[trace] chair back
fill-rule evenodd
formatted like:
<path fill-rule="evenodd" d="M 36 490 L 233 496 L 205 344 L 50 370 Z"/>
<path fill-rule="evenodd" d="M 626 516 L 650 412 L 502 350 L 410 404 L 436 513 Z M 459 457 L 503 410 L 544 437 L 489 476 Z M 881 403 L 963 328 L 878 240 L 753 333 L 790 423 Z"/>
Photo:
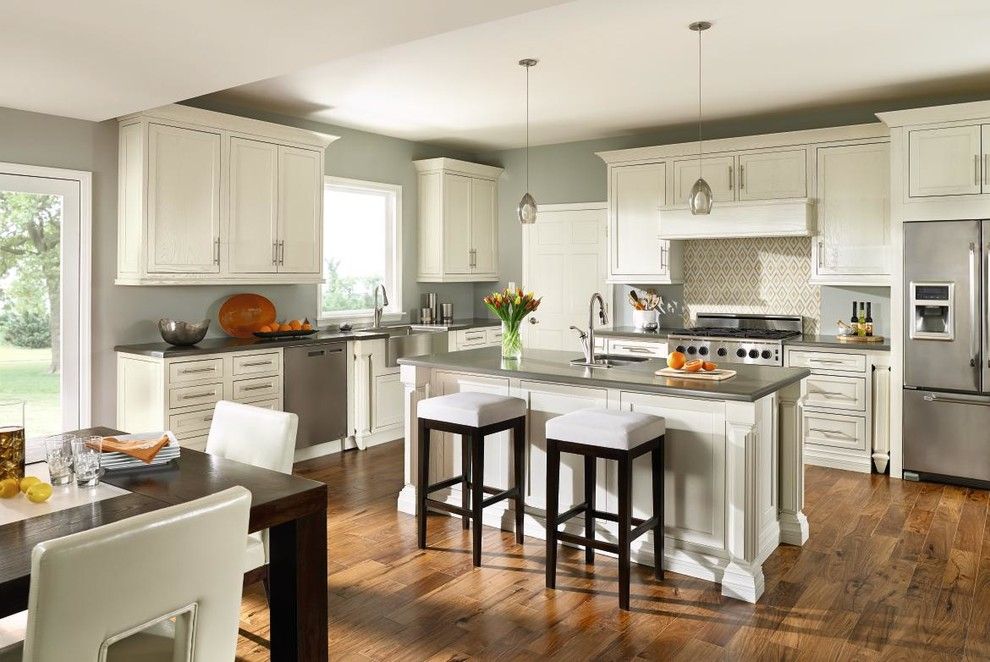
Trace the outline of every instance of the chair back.
<path fill-rule="evenodd" d="M 213 455 L 285 473 L 291 473 L 293 462 L 298 424 L 298 415 L 227 401 L 219 401 L 216 406 L 207 441 L 206 452 Z"/>
<path fill-rule="evenodd" d="M 236 654 L 243 569 L 237 561 L 243 554 L 252 495 L 244 487 L 235 487 L 213 495 L 38 544 L 33 551 L 24 659 L 34 662 L 103 662 L 116 641 L 175 617 L 174 661 L 233 660 Z"/>

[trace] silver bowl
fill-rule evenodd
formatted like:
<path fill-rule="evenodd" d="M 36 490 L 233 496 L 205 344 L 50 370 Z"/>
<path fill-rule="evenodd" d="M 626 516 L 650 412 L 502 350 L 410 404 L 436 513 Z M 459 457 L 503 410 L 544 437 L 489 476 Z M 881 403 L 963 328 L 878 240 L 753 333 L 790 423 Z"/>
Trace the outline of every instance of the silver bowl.
<path fill-rule="evenodd" d="M 158 325 L 160 333 L 164 341 L 174 346 L 187 346 L 194 345 L 203 340 L 209 328 L 211 320 L 205 319 L 198 323 L 191 323 L 164 318 L 159 320 Z"/>

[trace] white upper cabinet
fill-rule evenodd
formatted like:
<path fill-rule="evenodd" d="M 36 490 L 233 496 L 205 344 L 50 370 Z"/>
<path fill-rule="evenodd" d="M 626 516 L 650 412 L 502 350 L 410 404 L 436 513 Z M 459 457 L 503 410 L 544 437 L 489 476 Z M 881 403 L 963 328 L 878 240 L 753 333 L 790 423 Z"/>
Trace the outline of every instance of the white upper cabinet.
<path fill-rule="evenodd" d="M 828 284 L 889 285 L 890 263 L 890 165 L 889 141 L 819 147 L 817 153 L 818 234 L 813 251 L 813 282 Z"/>
<path fill-rule="evenodd" d="M 418 281 L 423 282 L 469 282 L 498 280 L 498 245 L 497 180 L 502 170 L 494 167 L 446 158 L 435 158 L 413 162 L 418 172 L 419 214 Z"/>
<path fill-rule="evenodd" d="M 982 191 L 983 174 L 982 170 L 981 127 L 977 125 L 913 130 L 908 133 L 909 151 L 909 197 L 919 197 L 979 195 Z"/>
<path fill-rule="evenodd" d="M 807 197 L 807 154 L 805 149 L 794 149 L 740 154 L 737 158 L 738 166 L 738 201 L 772 200 Z"/>
<path fill-rule="evenodd" d="M 680 278 L 679 248 L 660 238 L 661 208 L 666 205 L 666 162 L 609 167 L 608 197 L 609 203 L 609 281 L 642 284 L 661 284 L 675 282 Z"/>
<path fill-rule="evenodd" d="M 299 129 L 182 106 L 169 106 L 120 118 L 118 161 L 118 285 L 317 283 L 321 281 L 323 151 L 336 137 Z"/>
<path fill-rule="evenodd" d="M 731 155 L 724 157 L 706 157 L 699 163 L 698 157 L 673 161 L 673 176 L 672 199 L 666 203 L 672 207 L 687 207 L 691 189 L 701 173 L 711 188 L 715 202 L 732 202 L 735 198 L 735 182 L 737 170 L 735 160 Z"/>
<path fill-rule="evenodd" d="M 159 273 L 219 273 L 221 140 L 220 133 L 182 128 L 152 123 L 148 128 L 148 186 L 147 190 L 148 220 L 148 271 Z"/>

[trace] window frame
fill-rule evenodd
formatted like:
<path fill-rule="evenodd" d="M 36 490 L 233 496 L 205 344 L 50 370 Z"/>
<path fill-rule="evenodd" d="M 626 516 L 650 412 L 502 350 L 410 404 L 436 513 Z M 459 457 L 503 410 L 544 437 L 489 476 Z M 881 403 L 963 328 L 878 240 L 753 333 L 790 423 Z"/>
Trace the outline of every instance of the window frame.
<path fill-rule="evenodd" d="M 402 302 L 402 225 L 403 213 L 401 185 L 326 175 L 323 182 L 323 204 L 325 209 L 327 193 L 330 189 L 360 191 L 373 191 L 390 195 L 393 203 L 389 212 L 389 222 L 386 228 L 386 285 L 389 301 L 383 315 L 384 321 L 400 321 L 405 315 Z M 324 311 L 322 307 L 324 282 L 316 290 L 318 325 L 323 326 L 336 323 L 369 321 L 373 319 L 373 309 L 365 309 L 345 311 Z M 332 231 L 327 227 L 328 219 L 324 213 L 323 224 L 323 237 L 332 236 Z M 325 277 L 323 270 L 326 264 L 321 264 L 321 276 Z"/>

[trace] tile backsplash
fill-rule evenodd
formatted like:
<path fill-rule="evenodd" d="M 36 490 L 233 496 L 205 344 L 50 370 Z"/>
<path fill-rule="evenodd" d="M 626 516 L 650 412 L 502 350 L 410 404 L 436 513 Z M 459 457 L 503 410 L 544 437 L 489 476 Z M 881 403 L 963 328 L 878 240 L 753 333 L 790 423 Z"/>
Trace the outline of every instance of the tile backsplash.
<path fill-rule="evenodd" d="M 821 333 L 820 288 L 809 283 L 810 274 L 811 237 L 769 237 L 764 238 L 700 240 L 685 241 L 683 247 L 684 271 L 683 304 L 686 323 L 692 323 L 698 312 L 728 312 L 803 315 L 805 334 Z"/>

